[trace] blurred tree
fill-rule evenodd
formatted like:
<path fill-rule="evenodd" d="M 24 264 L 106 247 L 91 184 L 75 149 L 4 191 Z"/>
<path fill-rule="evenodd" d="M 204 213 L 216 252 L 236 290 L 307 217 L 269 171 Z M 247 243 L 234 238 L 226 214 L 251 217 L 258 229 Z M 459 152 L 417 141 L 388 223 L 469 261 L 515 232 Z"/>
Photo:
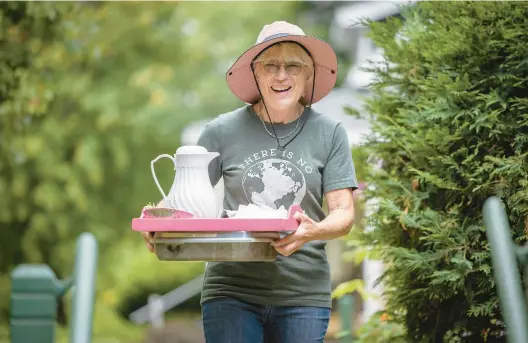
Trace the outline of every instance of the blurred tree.
<path fill-rule="evenodd" d="M 99 287 L 105 290 L 101 296 L 107 304 L 115 305 L 126 291 L 160 278 L 167 280 L 163 284 L 183 282 L 200 268 L 201 264 L 160 263 L 146 251 L 139 235 L 130 231 L 130 219 L 139 214 L 142 206 L 161 197 L 152 180 L 149 163 L 157 154 L 174 152 L 179 144 L 181 129 L 191 121 L 225 112 L 241 105 L 230 93 L 225 83 L 225 70 L 244 49 L 253 44 L 262 25 L 273 20 L 293 20 L 298 3 L 175 3 L 5 2 L 0 5 L 0 186 L 0 318 L 7 316 L 9 279 L 8 273 L 16 264 L 24 262 L 46 262 L 61 276 L 66 276 L 72 269 L 74 241 L 81 231 L 91 231 L 98 237 L 101 253 Z M 174 175 L 168 161 L 158 166 L 160 183 L 168 188 Z"/>
<path fill-rule="evenodd" d="M 368 145 L 369 152 L 383 165 L 368 174 L 367 181 L 370 186 L 366 197 L 380 201 L 369 219 L 375 230 L 365 234 L 363 244 L 373 246 L 386 263 L 387 269 L 382 279 L 386 285 L 389 317 L 398 322 L 404 323 L 410 342 L 505 342 L 506 338 L 492 272 L 488 245 L 482 222 L 482 206 L 487 196 L 498 195 L 506 203 L 513 236 L 519 243 L 525 240 L 528 227 L 528 102 L 526 90 L 528 86 L 528 4 L 516 2 L 420 2 L 404 11 L 404 20 L 396 18 L 370 25 L 374 42 L 385 50 L 385 62 L 372 66 L 376 79 L 372 86 L 373 96 L 368 103 L 368 112 L 372 114 L 373 134 Z"/>

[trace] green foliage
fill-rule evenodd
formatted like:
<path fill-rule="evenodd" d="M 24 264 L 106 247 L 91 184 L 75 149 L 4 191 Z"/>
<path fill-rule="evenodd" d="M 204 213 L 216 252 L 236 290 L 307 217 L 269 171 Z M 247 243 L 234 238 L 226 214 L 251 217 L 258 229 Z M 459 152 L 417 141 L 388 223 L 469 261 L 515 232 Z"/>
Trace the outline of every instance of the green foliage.
<path fill-rule="evenodd" d="M 357 331 L 354 343 L 385 343 L 389 342 L 394 343 L 407 343 L 409 342 L 406 336 L 405 328 L 400 323 L 393 321 L 391 317 L 386 313 L 376 313 L 370 317 L 368 321 L 361 326 Z"/>
<path fill-rule="evenodd" d="M 356 292 L 358 292 L 364 300 L 367 296 L 365 291 L 364 284 L 363 280 L 360 279 L 350 280 L 351 281 L 344 282 L 337 286 L 332 292 L 332 299 L 338 299 L 342 297 L 346 294 L 350 294 Z"/>
<path fill-rule="evenodd" d="M 356 175 L 358 182 L 363 182 L 369 173 L 368 164 L 369 151 L 361 146 L 354 146 L 352 149 L 352 153 L 353 159 Z"/>
<path fill-rule="evenodd" d="M 75 240 L 82 231 L 91 231 L 97 236 L 100 251 L 95 332 L 104 336 L 99 325 L 109 328 L 120 320 L 113 311 L 131 294 L 137 295 L 144 289 L 170 290 L 202 271 L 202 263 L 162 263 L 148 252 L 141 237 L 130 229 L 130 222 L 146 203 L 159 201 L 160 195 L 151 177 L 150 161 L 159 154 L 174 152 L 180 143 L 180 130 L 192 121 L 214 116 L 241 105 L 230 93 L 225 83 L 225 70 L 244 48 L 253 44 L 262 25 L 278 19 L 293 20 L 297 3 L 197 3 L 5 2 L 0 5 L 0 148 L 0 245 L 0 322 L 5 322 L 8 314 L 9 273 L 17 263 L 48 262 L 61 279 L 72 273 Z M 168 189 L 173 177 L 173 170 L 168 162 L 157 165 L 158 179 Z"/>
<path fill-rule="evenodd" d="M 377 77 L 371 88 L 373 95 L 366 106 L 372 118 L 373 132 L 367 145 L 372 157 L 381 163 L 381 168 L 372 168 L 366 180 L 371 187 L 365 195 L 378 202 L 369 223 L 376 230 L 362 234 L 363 245 L 372 246 L 387 265 L 387 271 L 382 279 L 387 288 L 388 310 L 394 317 L 394 321 L 404 323 L 410 342 L 460 342 L 505 341 L 486 237 L 482 222 L 482 205 L 487 196 L 498 195 L 506 203 L 513 236 L 518 243 L 524 240 L 528 222 L 528 61 L 528 4 L 520 2 L 420 2 L 404 11 L 403 19 L 394 18 L 381 23 L 370 23 L 372 39 L 384 50 L 386 61 L 371 67 Z"/>

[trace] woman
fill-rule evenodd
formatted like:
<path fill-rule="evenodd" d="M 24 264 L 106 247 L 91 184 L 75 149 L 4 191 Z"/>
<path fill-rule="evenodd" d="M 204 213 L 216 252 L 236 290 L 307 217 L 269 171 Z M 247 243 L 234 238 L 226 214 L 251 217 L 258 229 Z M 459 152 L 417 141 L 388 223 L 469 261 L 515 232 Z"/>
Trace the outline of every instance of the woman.
<path fill-rule="evenodd" d="M 331 289 L 329 267 L 325 251 L 325 241 L 346 235 L 352 226 L 354 214 L 352 192 L 358 186 L 345 130 L 342 125 L 312 110 L 309 106 L 328 94 L 336 82 L 337 59 L 333 50 L 326 42 L 305 35 L 299 27 L 285 22 L 275 22 L 262 29 L 255 45 L 244 53 L 227 72 L 227 82 L 234 95 L 249 105 L 221 115 L 208 124 L 197 144 L 221 155 L 210 163 L 210 178 L 214 186 L 223 175 L 224 181 L 224 209 L 237 210 L 240 204 L 288 208 L 294 204 L 300 204 L 306 214 L 296 213 L 300 225 L 296 231 L 272 244 L 279 254 L 275 262 L 211 262 L 207 265 L 202 294 L 203 323 L 207 343 L 308 343 L 323 342 L 329 322 L 331 305 Z M 322 208 L 323 195 L 326 199 L 330 214 L 326 218 Z"/>

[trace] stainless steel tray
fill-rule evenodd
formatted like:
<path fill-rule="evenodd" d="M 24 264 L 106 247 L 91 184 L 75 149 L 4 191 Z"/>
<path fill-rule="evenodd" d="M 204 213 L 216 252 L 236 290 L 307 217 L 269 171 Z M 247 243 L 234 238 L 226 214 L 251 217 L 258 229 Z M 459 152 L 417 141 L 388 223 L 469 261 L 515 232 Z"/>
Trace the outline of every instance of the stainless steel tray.
<path fill-rule="evenodd" d="M 274 261 L 277 256 L 277 252 L 269 243 L 280 238 L 280 232 L 253 232 L 239 231 L 237 232 L 156 232 L 153 239 L 156 255 L 160 260 L 171 261 Z"/>

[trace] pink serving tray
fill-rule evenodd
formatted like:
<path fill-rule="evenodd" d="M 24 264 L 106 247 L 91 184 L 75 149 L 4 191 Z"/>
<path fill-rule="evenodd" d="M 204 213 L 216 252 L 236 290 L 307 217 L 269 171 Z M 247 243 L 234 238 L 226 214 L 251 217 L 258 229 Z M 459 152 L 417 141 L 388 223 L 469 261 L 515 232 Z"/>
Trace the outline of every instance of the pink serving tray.
<path fill-rule="evenodd" d="M 257 218 L 253 219 L 245 218 L 173 218 L 167 217 L 163 218 L 134 218 L 132 221 L 132 229 L 135 231 L 158 232 L 226 232 L 243 231 L 260 232 L 291 231 L 296 230 L 300 223 L 292 216 L 297 212 L 302 212 L 301 206 L 294 205 L 289 208 L 289 214 L 287 219 L 273 219 L 265 218 L 261 219 Z"/>

